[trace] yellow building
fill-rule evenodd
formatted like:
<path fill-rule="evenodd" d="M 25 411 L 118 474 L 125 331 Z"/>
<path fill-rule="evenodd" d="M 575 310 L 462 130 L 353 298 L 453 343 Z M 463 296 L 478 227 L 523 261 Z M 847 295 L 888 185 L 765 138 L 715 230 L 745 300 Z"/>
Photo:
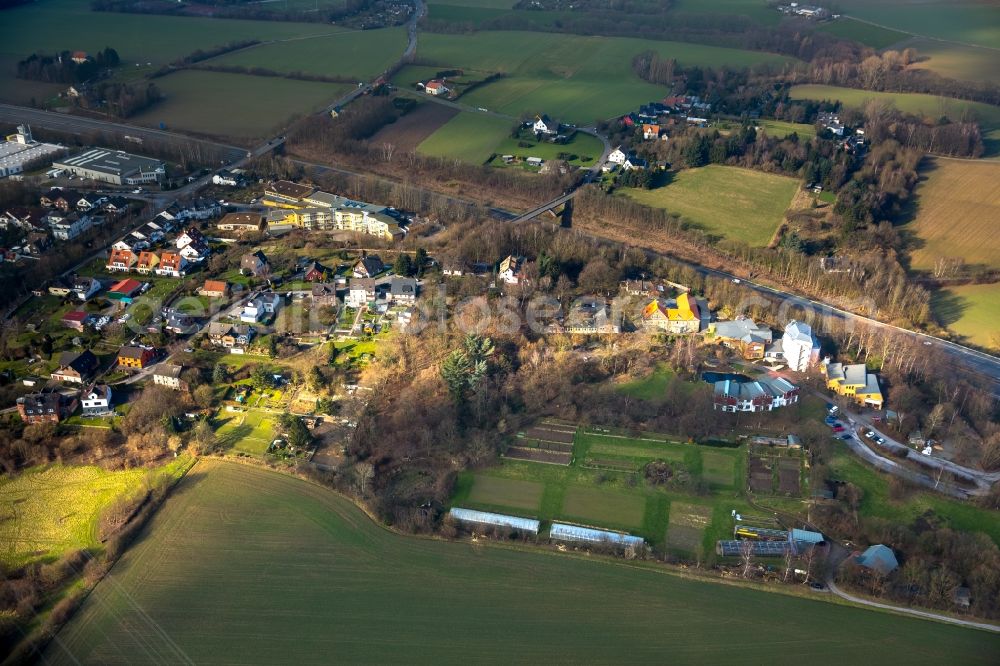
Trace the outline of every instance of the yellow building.
<path fill-rule="evenodd" d="M 262 203 L 274 209 L 268 213 L 268 224 L 291 224 L 302 229 L 348 231 L 371 235 L 390 240 L 402 238 L 404 233 L 395 219 L 385 213 L 386 207 L 357 201 L 288 181 L 277 181 L 267 184 Z"/>
<path fill-rule="evenodd" d="M 657 300 L 651 301 L 642 311 L 642 329 L 652 332 L 662 332 L 679 334 L 699 332 L 701 324 L 699 306 L 689 294 L 685 293 L 677 297 L 674 307 Z"/>
<path fill-rule="evenodd" d="M 826 361 L 821 365 L 827 380 L 827 388 L 841 396 L 851 397 L 860 405 L 881 409 L 884 402 L 876 374 L 867 372 L 865 364 L 856 364 L 846 365 L 839 363 L 830 363 Z"/>

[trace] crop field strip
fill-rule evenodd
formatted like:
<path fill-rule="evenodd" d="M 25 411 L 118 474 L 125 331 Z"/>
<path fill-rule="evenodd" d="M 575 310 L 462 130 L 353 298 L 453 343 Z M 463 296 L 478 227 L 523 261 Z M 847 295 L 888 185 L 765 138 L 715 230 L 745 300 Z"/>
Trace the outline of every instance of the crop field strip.
<path fill-rule="evenodd" d="M 478 663 L 510 663 L 512 646 L 497 635 L 517 635 L 519 654 L 555 654 L 571 662 L 614 662 L 627 650 L 631 660 L 657 661 L 667 654 L 677 662 L 745 660 L 748 645 L 775 664 L 800 663 L 804 650 L 817 662 L 865 661 L 876 649 L 908 663 L 992 664 L 1000 647 L 1000 638 L 990 634 L 833 604 L 682 578 L 606 560 L 404 537 L 380 528 L 348 501 L 326 489 L 279 473 L 205 458 L 199 462 L 41 658 L 47 664 L 171 662 L 263 664 L 347 662 L 467 663 L 470 653 Z M 719 641 L 720 618 L 725 618 L 726 641 Z"/>
<path fill-rule="evenodd" d="M 700 505 L 677 501 L 671 501 L 669 519 L 665 542 L 668 548 L 679 550 L 696 555 L 702 550 L 705 531 L 712 519 L 712 508 Z"/>

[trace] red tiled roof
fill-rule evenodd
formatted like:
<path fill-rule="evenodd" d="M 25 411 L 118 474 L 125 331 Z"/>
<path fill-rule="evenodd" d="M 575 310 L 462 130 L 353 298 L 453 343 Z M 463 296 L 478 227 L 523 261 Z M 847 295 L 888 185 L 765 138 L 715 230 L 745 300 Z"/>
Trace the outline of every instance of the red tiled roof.
<path fill-rule="evenodd" d="M 89 317 L 89 313 L 82 311 L 71 311 L 63 315 L 62 320 L 67 321 L 83 321 Z"/>
<path fill-rule="evenodd" d="M 124 294 L 129 294 L 133 293 L 141 288 L 141 283 L 136 280 L 130 278 L 126 278 L 113 285 L 109 291 L 110 292 Z"/>

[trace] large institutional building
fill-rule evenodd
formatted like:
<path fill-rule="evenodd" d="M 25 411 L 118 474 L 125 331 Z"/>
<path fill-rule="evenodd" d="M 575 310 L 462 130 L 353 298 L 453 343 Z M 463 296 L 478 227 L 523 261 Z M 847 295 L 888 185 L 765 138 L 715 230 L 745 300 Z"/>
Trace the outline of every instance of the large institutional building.
<path fill-rule="evenodd" d="M 150 158 L 134 155 L 121 151 L 97 148 L 53 163 L 54 168 L 62 169 L 76 176 L 119 185 L 136 185 L 161 182 L 167 176 L 164 162 Z"/>
<path fill-rule="evenodd" d="M 6 141 L 0 144 L 0 178 L 6 177 L 22 173 L 26 167 L 30 168 L 36 163 L 46 161 L 45 158 L 65 150 L 62 146 L 34 141 L 29 127 L 23 125 L 17 127 L 17 133 L 6 136 Z"/>
<path fill-rule="evenodd" d="M 312 187 L 288 181 L 278 181 L 267 184 L 262 204 L 272 208 L 268 216 L 268 225 L 285 224 L 304 229 L 336 231 L 353 231 L 392 240 L 401 238 L 404 234 L 396 218 L 391 215 L 387 207 L 353 200 L 337 195 L 321 191 Z"/>

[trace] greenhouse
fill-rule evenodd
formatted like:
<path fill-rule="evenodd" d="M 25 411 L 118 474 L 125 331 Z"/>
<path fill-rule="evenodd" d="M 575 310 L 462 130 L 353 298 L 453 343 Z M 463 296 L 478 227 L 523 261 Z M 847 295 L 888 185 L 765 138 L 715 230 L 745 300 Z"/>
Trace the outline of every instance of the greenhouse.
<path fill-rule="evenodd" d="M 539 521 L 537 520 L 501 514 L 461 508 L 451 508 L 450 515 L 460 522 L 511 528 L 537 535 L 539 528 Z"/>
<path fill-rule="evenodd" d="M 644 544 L 644 540 L 640 537 L 617 532 L 594 529 L 574 525 L 559 523 L 553 523 L 550 532 L 550 538 L 565 541 L 596 543 L 608 543 L 623 546 Z"/>

